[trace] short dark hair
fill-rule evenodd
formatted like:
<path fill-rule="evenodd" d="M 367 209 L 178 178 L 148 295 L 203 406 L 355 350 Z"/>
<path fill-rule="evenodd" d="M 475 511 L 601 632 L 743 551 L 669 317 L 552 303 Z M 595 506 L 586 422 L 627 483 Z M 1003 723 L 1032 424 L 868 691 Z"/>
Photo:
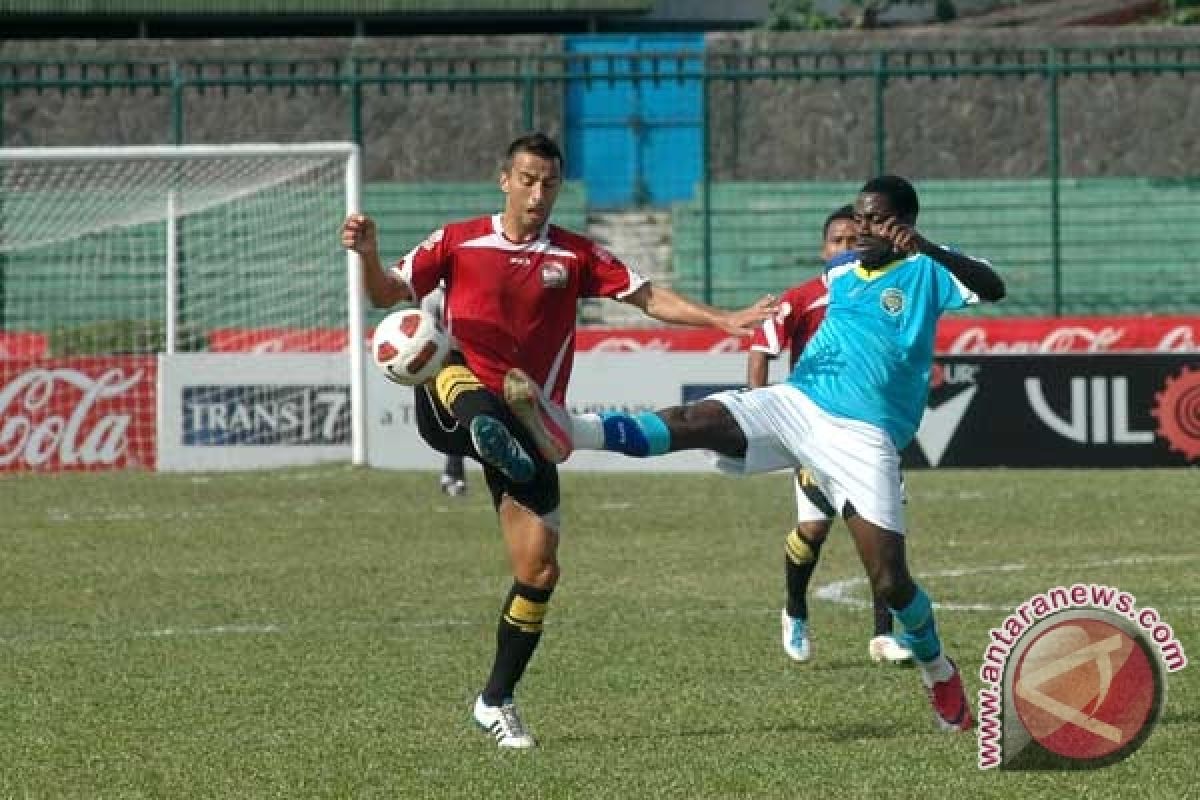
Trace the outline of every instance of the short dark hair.
<path fill-rule="evenodd" d="M 554 140 L 542 132 L 535 132 L 516 138 L 508 147 L 503 165 L 505 170 L 510 169 L 515 156 L 520 153 L 525 153 L 549 160 L 557 160 L 560 170 L 564 165 L 562 151 Z"/>
<path fill-rule="evenodd" d="M 852 205 L 846 204 L 836 209 L 827 216 L 824 223 L 822 233 L 823 238 L 827 237 L 829 229 L 834 222 L 838 220 L 848 220 L 853 221 L 854 217 L 854 210 Z"/>
<path fill-rule="evenodd" d="M 919 203 L 916 191 L 909 181 L 899 176 L 893 175 L 882 175 L 868 180 L 863 186 L 859 193 L 871 193 L 884 195 L 888 200 L 893 210 L 898 217 L 910 218 L 915 219 L 919 211 Z"/>

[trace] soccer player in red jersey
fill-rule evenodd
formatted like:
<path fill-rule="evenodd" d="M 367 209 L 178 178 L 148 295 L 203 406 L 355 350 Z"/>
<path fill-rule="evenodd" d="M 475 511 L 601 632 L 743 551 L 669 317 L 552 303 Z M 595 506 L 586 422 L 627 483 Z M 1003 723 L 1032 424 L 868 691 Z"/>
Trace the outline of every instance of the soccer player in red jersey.
<path fill-rule="evenodd" d="M 342 244 L 361 256 L 364 284 L 369 298 L 377 308 L 420 298 L 445 283 L 445 318 L 456 348 L 432 382 L 415 390 L 418 431 L 436 451 L 469 456 L 481 463 L 508 551 L 514 581 L 501 610 L 493 669 L 472 710 L 475 722 L 506 748 L 530 748 L 536 743 L 516 712 L 513 693 L 539 641 L 550 597 L 559 579 L 559 483 L 556 465 L 571 453 L 571 425 L 562 408 L 573 362 L 577 301 L 587 297 L 608 297 L 635 305 L 650 317 L 669 323 L 716 327 L 735 335 L 748 335 L 776 309 L 772 297 L 740 311 L 718 310 L 654 285 L 591 240 L 548 223 L 562 180 L 563 157 L 555 141 L 537 132 L 514 140 L 507 150 L 498 179 L 506 200 L 499 214 L 446 224 L 385 272 L 379 258 L 375 223 L 363 213 L 349 216 L 342 226 Z M 545 394 L 553 403 L 530 402 Z M 509 405 L 523 409 L 518 417 Z"/>
<path fill-rule="evenodd" d="M 823 544 L 829 534 L 836 512 L 807 470 L 797 469 L 794 478 L 798 523 L 785 539 L 785 566 L 786 606 L 781 612 L 783 648 L 789 657 L 798 662 L 808 661 L 812 654 L 808 625 L 807 590 Z M 780 295 L 778 313 L 763 323 L 752 339 L 747 367 L 747 383 L 752 388 L 766 386 L 770 361 L 789 351 L 789 372 L 824 318 L 829 296 L 823 274 L 788 289 Z M 874 661 L 904 662 L 911 659 L 911 652 L 892 635 L 892 617 L 885 600 L 874 597 L 874 635 L 867 650 Z M 837 256 L 854 250 L 856 230 L 853 206 L 845 205 L 835 210 L 826 218 L 823 228 L 822 261 L 828 263 Z"/>

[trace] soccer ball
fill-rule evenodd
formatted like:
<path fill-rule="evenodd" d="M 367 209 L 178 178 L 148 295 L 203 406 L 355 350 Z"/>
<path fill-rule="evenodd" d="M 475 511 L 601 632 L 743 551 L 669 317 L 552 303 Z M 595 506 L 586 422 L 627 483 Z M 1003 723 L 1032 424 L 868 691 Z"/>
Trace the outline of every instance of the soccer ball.
<path fill-rule="evenodd" d="M 383 319 L 375 329 L 372 339 L 372 355 L 376 364 L 390 380 L 401 385 L 414 386 L 424 383 L 433 377 L 440 369 L 451 347 L 450 338 L 432 315 L 415 308 L 393 312 Z"/>

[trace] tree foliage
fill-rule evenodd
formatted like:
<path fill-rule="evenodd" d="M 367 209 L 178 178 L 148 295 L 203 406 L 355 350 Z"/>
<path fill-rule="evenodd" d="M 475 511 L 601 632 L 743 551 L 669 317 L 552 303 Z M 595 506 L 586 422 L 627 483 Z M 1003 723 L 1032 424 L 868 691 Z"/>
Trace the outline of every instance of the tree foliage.
<path fill-rule="evenodd" d="M 1170 5 L 1168 21 L 1176 25 L 1200 25 L 1200 0 L 1171 0 Z"/>

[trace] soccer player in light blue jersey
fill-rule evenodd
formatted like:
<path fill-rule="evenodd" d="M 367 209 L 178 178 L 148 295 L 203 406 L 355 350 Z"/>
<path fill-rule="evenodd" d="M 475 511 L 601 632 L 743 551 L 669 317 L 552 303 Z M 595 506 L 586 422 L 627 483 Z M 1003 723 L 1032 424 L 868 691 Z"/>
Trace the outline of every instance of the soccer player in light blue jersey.
<path fill-rule="evenodd" d="M 572 417 L 574 445 L 577 449 L 605 449 L 633 456 L 650 456 L 688 449 L 708 449 L 719 453 L 718 468 L 741 475 L 807 466 L 825 496 L 841 514 L 854 539 L 876 596 L 884 598 L 903 631 L 903 640 L 911 649 L 941 730 L 968 731 L 974 723 L 958 669 L 942 650 L 930 597 L 911 577 L 906 560 L 899 450 L 912 440 L 925 406 L 932 362 L 936 322 L 942 314 L 981 300 L 996 301 L 1005 295 L 1004 283 L 986 262 L 946 249 L 923 236 L 914 228 L 920 207 L 915 189 L 902 177 L 887 175 L 869 180 L 861 189 L 854 206 L 856 260 L 833 269 L 828 276 L 830 298 L 825 320 L 809 342 L 786 383 L 718 394 L 691 404 L 635 414 L 618 412 Z"/>

